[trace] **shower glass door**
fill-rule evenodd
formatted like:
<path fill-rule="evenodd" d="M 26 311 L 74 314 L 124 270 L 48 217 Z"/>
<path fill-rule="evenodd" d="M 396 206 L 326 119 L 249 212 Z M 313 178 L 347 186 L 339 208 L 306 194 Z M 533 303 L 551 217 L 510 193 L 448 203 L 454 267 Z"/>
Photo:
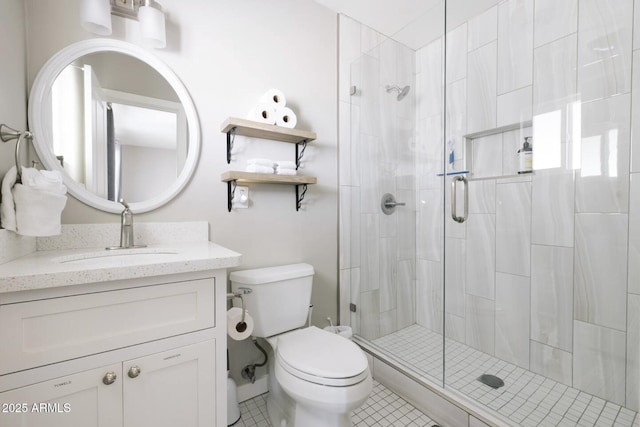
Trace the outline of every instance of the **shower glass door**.
<path fill-rule="evenodd" d="M 640 183 L 640 150 L 636 114 L 640 109 L 640 30 L 640 10 L 633 0 L 578 0 L 417 1 L 411 22 L 387 36 L 341 14 L 340 19 L 340 257 L 341 323 L 352 325 L 357 342 L 418 381 L 439 385 L 481 411 L 515 425 L 557 425 L 638 426 L 640 402 Z"/>
<path fill-rule="evenodd" d="M 637 425 L 640 402 L 640 184 L 640 145 L 632 149 L 632 112 L 636 111 L 640 57 L 633 50 L 634 6 L 633 0 L 607 1 L 596 0 L 564 1 L 505 0 L 457 22 L 448 21 L 446 38 L 445 133 L 441 151 L 446 173 L 439 189 L 444 192 L 444 282 L 445 388 L 467 397 L 519 425 L 557 425 L 569 421 L 583 425 Z"/>
<path fill-rule="evenodd" d="M 443 85 L 444 50 L 443 45 L 444 1 L 430 1 L 422 13 L 416 13 L 408 27 L 398 31 L 425 38 L 425 43 L 398 35 L 389 37 L 348 17 L 340 15 L 340 102 L 341 118 L 350 125 L 342 128 L 340 139 L 341 286 L 344 302 L 345 284 L 349 284 L 349 306 L 341 303 L 341 312 L 350 314 L 340 320 L 350 322 L 359 343 L 371 347 L 384 360 L 441 386 L 443 382 L 443 245 L 442 234 L 443 214 L 442 191 L 437 173 L 442 170 L 441 153 L 444 114 Z M 426 27 L 433 34 L 421 34 Z"/>

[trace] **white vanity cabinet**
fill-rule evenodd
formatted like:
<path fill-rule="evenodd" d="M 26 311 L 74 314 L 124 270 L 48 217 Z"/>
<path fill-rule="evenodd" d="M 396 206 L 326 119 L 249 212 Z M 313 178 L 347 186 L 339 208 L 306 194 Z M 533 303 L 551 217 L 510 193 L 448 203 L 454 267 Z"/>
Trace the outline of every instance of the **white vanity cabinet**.
<path fill-rule="evenodd" d="M 199 427 L 226 426 L 226 270 L 220 269 L 70 286 L 64 286 L 0 294 L 0 426 L 59 427 Z"/>
<path fill-rule="evenodd" d="M 67 427 L 71 426 L 94 427 L 164 427 L 187 426 L 214 426 L 216 415 L 214 407 L 215 397 L 214 369 L 215 351 L 215 340 L 204 342 L 167 351 L 46 381 L 2 393 L 0 400 L 7 405 L 6 411 L 0 417 L 0 425 L 28 427 Z"/>

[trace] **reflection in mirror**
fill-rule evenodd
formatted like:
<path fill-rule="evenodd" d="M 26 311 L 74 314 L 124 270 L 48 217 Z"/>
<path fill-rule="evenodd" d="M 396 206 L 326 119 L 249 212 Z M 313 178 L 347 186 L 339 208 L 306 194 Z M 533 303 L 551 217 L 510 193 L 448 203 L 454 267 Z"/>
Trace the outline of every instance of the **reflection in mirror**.
<path fill-rule="evenodd" d="M 97 196 L 113 201 L 123 198 L 130 202 L 140 202 L 160 194 L 176 180 L 185 164 L 188 150 L 188 127 L 184 109 L 175 91 L 162 76 L 147 64 L 131 56 L 116 52 L 105 51 L 84 55 L 65 67 L 56 78 L 51 87 L 51 120 L 52 126 L 51 149 L 71 178 Z"/>

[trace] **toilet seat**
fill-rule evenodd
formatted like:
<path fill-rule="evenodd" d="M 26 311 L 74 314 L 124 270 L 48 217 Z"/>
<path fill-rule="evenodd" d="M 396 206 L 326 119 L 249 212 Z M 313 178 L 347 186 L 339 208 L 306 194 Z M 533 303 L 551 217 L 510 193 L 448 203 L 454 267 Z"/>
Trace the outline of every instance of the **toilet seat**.
<path fill-rule="evenodd" d="M 277 363 L 286 371 L 290 374 L 305 381 L 320 385 L 335 387 L 345 387 L 354 385 L 360 383 L 369 376 L 367 371 L 362 372 L 358 375 L 346 378 L 334 378 L 320 377 L 303 372 L 294 368 L 281 359 L 278 359 Z"/>
<path fill-rule="evenodd" d="M 367 360 L 362 351 L 357 345 L 347 339 L 312 326 L 307 328 L 288 333 L 278 338 L 277 347 L 276 362 L 288 373 L 303 380 L 317 384 L 336 387 L 346 387 L 359 383 L 368 377 L 369 373 Z"/>

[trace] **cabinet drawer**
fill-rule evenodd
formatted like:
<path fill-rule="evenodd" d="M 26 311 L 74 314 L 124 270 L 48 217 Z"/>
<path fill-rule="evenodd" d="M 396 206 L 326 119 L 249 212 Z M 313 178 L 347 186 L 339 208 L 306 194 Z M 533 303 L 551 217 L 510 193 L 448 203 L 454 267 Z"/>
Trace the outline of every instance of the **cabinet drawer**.
<path fill-rule="evenodd" d="M 215 326 L 214 298 L 214 278 L 190 281 L 35 301 L 0 306 L 0 375 L 150 341 Z"/>

